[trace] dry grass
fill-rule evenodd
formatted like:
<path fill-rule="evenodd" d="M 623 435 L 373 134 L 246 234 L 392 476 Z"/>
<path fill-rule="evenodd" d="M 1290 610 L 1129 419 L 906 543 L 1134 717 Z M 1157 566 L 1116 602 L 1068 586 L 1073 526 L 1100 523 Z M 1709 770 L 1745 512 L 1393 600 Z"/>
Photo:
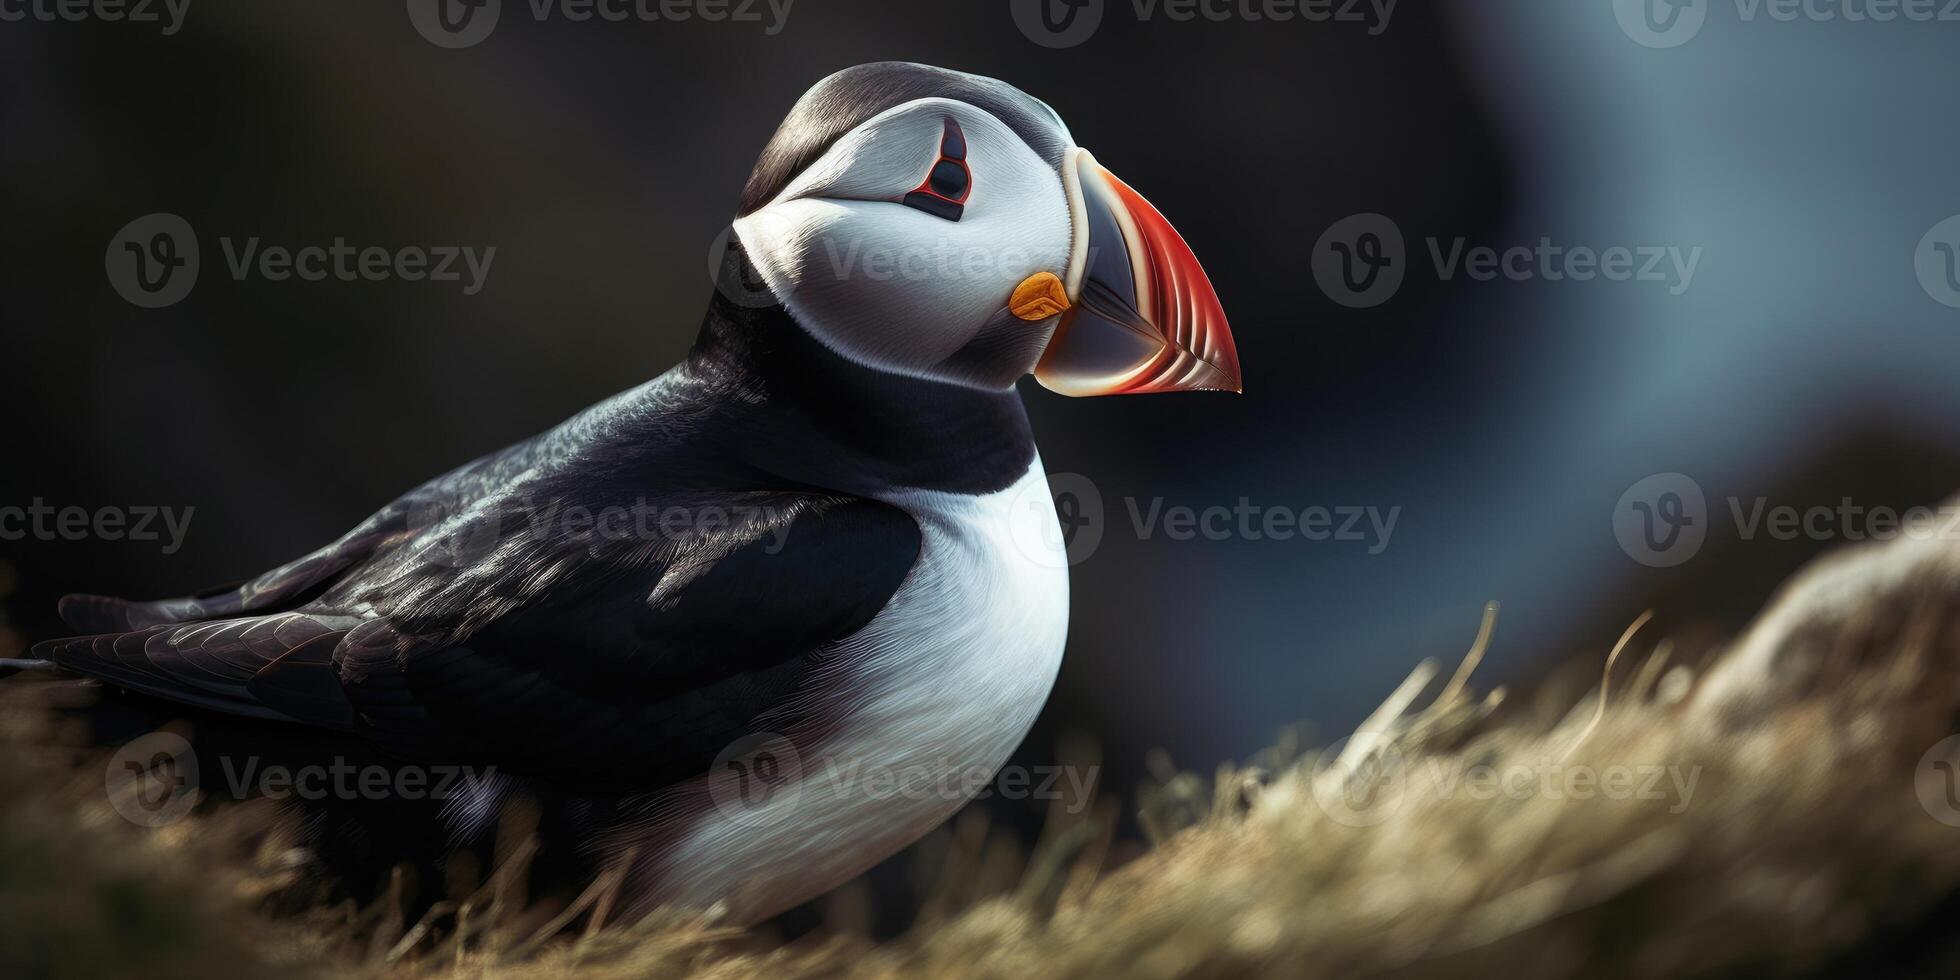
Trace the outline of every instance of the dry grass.
<path fill-rule="evenodd" d="M 270 892 L 293 883 L 290 864 L 264 807 L 249 805 L 144 834 L 115 814 L 108 802 L 99 758 L 65 747 L 74 741 L 49 729 L 44 691 L 29 697 L 10 690 L 0 701 L 0 742 L 7 750 L 0 762 L 0 961 L 6 975 L 20 977 L 205 977 L 217 963 L 241 977 L 309 976 L 319 972 L 328 943 L 270 923 L 252 911 Z"/>
<path fill-rule="evenodd" d="M 1548 686 L 1528 700 L 1473 695 L 1468 680 L 1488 632 L 1454 673 L 1424 663 L 1355 737 L 1314 752 L 1274 749 L 1252 767 L 1167 776 L 1143 795 L 1143 816 L 1158 845 L 1116 872 L 1101 875 L 1109 813 L 1056 822 L 1029 860 L 1002 867 L 971 819 L 948 837 L 951 870 L 915 932 L 885 945 L 833 934 L 784 946 L 680 915 L 592 928 L 603 882 L 582 911 L 531 907 L 511 896 L 528 856 L 518 818 L 500 871 L 416 931 L 385 901 L 373 909 L 329 908 L 275 922 L 260 913 L 267 888 L 288 888 L 277 834 L 246 809 L 144 835 L 107 816 L 100 790 L 53 795 L 73 761 L 44 756 L 45 734 L 14 727 L 0 785 L 0 960 L 48 975 L 190 974 L 203 962 L 250 974 L 309 963 L 339 975 L 652 976 L 1344 976 L 1808 975 L 1858 967 L 1945 976 L 1960 970 L 1960 944 L 1942 924 L 1960 892 L 1960 831 L 1933 818 L 1942 798 L 1925 753 L 1954 730 L 1960 704 L 1960 553 L 1949 544 L 1903 542 L 1841 556 L 1800 577 L 1748 634 L 1699 669 L 1675 661 L 1667 636 L 1631 632 L 1591 691 Z"/>

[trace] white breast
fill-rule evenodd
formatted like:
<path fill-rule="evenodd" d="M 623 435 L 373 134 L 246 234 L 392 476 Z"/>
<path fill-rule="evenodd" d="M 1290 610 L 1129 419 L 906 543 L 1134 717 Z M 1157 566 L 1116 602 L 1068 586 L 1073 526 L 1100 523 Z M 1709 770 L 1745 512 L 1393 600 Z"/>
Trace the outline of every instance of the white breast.
<path fill-rule="evenodd" d="M 1022 478 L 1004 491 L 979 497 L 928 491 L 899 491 L 884 499 L 913 515 L 923 529 L 922 556 L 900 589 L 874 620 L 835 650 L 836 673 L 815 685 L 844 700 L 823 732 L 774 740 L 764 748 L 778 781 L 747 797 L 721 760 L 706 782 L 714 806 L 699 808 L 682 838 L 660 848 L 653 889 L 658 899 L 700 907 L 721 904 L 735 921 L 753 921 L 807 899 L 859 873 L 941 823 L 991 779 L 1026 734 L 1052 687 L 1066 641 L 1068 590 L 1065 551 L 1039 458 Z"/>

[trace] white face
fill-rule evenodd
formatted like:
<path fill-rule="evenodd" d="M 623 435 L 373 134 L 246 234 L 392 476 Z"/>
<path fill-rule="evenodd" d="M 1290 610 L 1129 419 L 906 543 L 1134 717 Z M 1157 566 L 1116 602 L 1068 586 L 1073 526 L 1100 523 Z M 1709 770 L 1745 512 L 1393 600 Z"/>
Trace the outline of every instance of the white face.
<path fill-rule="evenodd" d="M 1074 230 L 1063 176 L 993 115 L 963 102 L 929 97 L 891 108 L 844 135 L 768 204 L 734 222 L 735 231 L 764 279 L 800 325 L 828 347 L 859 363 L 885 371 L 993 388 L 1003 387 L 1031 369 L 1055 327 L 1056 318 L 1027 323 L 1009 313 L 1008 301 L 1017 284 L 1042 271 L 1067 281 Z M 959 182 L 935 185 L 955 192 L 950 197 L 905 204 L 908 194 L 923 188 L 948 147 L 949 120 L 964 140 L 965 196 L 954 209 Z M 977 337 L 982 346 L 948 362 Z M 957 167 L 939 173 L 958 178 Z"/>

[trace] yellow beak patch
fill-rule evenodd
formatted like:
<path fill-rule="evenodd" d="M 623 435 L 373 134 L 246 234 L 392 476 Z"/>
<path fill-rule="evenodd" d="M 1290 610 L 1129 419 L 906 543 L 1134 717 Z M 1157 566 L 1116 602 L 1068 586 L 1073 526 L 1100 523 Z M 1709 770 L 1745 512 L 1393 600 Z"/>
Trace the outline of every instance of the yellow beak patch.
<path fill-rule="evenodd" d="M 1065 287 L 1059 278 L 1051 273 L 1043 271 L 1035 274 L 1022 281 L 1014 290 L 1009 301 L 1009 309 L 1016 317 L 1025 321 L 1041 321 L 1065 312 L 1070 306 Z"/>

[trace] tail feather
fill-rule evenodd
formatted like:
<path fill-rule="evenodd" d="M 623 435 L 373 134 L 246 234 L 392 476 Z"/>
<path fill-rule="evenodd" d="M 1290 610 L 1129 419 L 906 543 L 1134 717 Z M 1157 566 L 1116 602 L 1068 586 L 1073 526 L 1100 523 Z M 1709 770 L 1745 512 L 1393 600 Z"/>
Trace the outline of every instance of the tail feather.
<path fill-rule="evenodd" d="M 232 714 L 352 730 L 353 712 L 339 685 L 338 667 L 332 656 L 341 639 L 359 620 L 285 612 L 271 616 L 184 624 L 172 624 L 42 642 L 32 649 L 32 657 L 130 690 L 184 704 Z"/>
<path fill-rule="evenodd" d="M 113 597 L 83 594 L 73 594 L 62 597 L 58 605 L 58 615 L 70 628 L 86 634 L 94 635 L 124 632 L 133 629 L 130 611 L 134 603 Z"/>
<path fill-rule="evenodd" d="M 358 561 L 372 554 L 383 535 L 377 528 L 365 526 L 354 534 L 294 561 L 271 570 L 251 580 L 215 587 L 189 596 L 150 601 L 132 601 L 103 595 L 73 594 L 61 598 L 57 609 L 62 620 L 79 633 L 92 635 L 138 631 L 162 625 L 239 616 L 248 613 L 265 613 L 295 606 L 328 587 Z"/>

